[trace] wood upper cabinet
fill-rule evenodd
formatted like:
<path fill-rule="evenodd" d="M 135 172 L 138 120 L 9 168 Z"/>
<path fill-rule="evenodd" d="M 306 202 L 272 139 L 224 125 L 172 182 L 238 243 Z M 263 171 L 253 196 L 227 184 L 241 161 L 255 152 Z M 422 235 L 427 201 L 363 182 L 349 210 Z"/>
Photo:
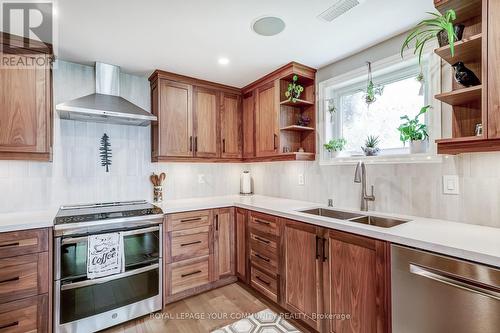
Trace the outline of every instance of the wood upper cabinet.
<path fill-rule="evenodd" d="M 255 95 L 255 91 L 247 92 L 243 97 L 242 114 L 243 140 L 243 158 L 251 158 L 255 157 Z"/>
<path fill-rule="evenodd" d="M 192 100 L 192 88 L 190 85 L 166 80 L 158 80 L 157 93 L 153 91 L 152 97 L 159 96 L 156 102 L 153 97 L 153 112 L 158 118 L 158 123 L 152 126 L 153 134 L 153 158 L 164 157 L 189 157 L 193 156 L 193 139 L 192 129 L 193 125 Z M 156 108 L 154 102 L 158 103 Z"/>
<path fill-rule="evenodd" d="M 257 88 L 256 93 L 256 115 L 255 119 L 256 145 L 256 157 L 271 156 L 278 154 L 279 142 L 279 81 L 274 81 Z"/>
<path fill-rule="evenodd" d="M 25 55 L 0 53 L 0 57 L 7 57 L 13 62 L 29 63 L 38 62 L 29 58 L 44 58 L 46 66 L 22 68 L 0 68 L 0 159 L 14 159 L 47 161 L 51 160 L 52 132 L 52 92 L 50 58 L 50 54 Z"/>
<path fill-rule="evenodd" d="M 235 275 L 235 250 L 234 217 L 234 208 L 223 208 L 221 209 L 214 210 L 214 265 L 215 273 L 214 275 L 215 279 L 220 279 L 226 277 Z"/>
<path fill-rule="evenodd" d="M 224 93 L 222 93 L 221 97 L 221 158 L 242 158 L 242 123 L 241 100 L 240 95 Z"/>
<path fill-rule="evenodd" d="M 247 266 L 248 262 L 247 231 L 247 221 L 248 213 L 245 209 L 236 208 L 235 217 L 235 225 L 236 247 L 236 276 L 243 281 L 247 282 Z"/>
<path fill-rule="evenodd" d="M 317 319 L 316 314 L 322 313 L 322 257 L 320 256 L 321 236 L 321 229 L 312 225 L 288 220 L 282 220 L 282 267 L 282 306 L 293 313 L 299 314 L 303 314 L 303 320 L 309 325 L 319 331 L 321 328 L 321 321 Z"/>
<path fill-rule="evenodd" d="M 341 232 L 329 230 L 325 238 L 325 251 L 326 257 L 324 271 L 324 280 L 326 313 L 333 314 L 350 314 L 350 320 L 340 320 L 334 316 L 328 321 L 327 332 L 334 333 L 384 333 L 389 332 L 389 307 L 390 301 L 389 292 L 390 288 L 389 281 L 390 271 L 389 250 L 388 243 L 369 238 Z"/>
<path fill-rule="evenodd" d="M 488 84 L 488 137 L 494 139 L 500 139 L 500 1 L 487 1 L 488 5 L 488 16 L 487 20 L 488 24 L 488 31 L 487 35 L 488 39 L 488 62 L 487 66 L 488 70 L 487 76 Z"/>
<path fill-rule="evenodd" d="M 194 99 L 193 103 L 194 109 L 194 115 L 193 146 L 194 156 L 199 157 L 207 157 L 216 158 L 219 154 L 218 143 L 219 133 L 218 129 L 219 119 L 219 109 L 218 92 L 214 90 L 211 90 L 198 87 L 194 87 Z"/>

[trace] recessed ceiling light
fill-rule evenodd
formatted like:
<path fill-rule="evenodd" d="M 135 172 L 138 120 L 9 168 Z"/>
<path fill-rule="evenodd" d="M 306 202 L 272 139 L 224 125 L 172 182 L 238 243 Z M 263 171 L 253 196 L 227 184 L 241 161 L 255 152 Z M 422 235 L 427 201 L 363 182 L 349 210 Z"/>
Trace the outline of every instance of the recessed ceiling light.
<path fill-rule="evenodd" d="M 273 36 L 278 34 L 282 32 L 285 28 L 285 22 L 281 19 L 277 17 L 269 16 L 265 16 L 267 17 L 262 17 L 255 20 L 252 25 L 252 29 L 258 34 L 264 36 Z"/>
<path fill-rule="evenodd" d="M 230 62 L 228 58 L 224 57 L 222 57 L 218 59 L 218 63 L 221 65 L 226 65 L 230 63 L 228 62 Z"/>

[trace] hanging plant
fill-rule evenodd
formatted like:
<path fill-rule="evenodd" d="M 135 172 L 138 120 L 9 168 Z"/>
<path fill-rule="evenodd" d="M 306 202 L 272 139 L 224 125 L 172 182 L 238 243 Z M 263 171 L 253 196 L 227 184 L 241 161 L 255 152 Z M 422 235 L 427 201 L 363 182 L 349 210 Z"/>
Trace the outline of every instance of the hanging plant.
<path fill-rule="evenodd" d="M 285 94 L 289 101 L 295 103 L 299 98 L 301 94 L 304 90 L 303 86 L 297 83 L 298 79 L 298 75 L 294 75 L 292 79 L 292 82 L 288 84 L 288 88 Z"/>
<path fill-rule="evenodd" d="M 425 78 L 421 68 L 420 72 L 415 79 L 416 79 L 416 81 L 420 83 L 419 96 L 423 96 L 424 94 L 425 82 Z"/>
<path fill-rule="evenodd" d="M 109 166 L 112 164 L 111 159 L 112 155 L 111 144 L 109 141 L 109 137 L 105 132 L 101 139 L 100 153 L 101 161 L 101 165 L 106 168 L 106 172 L 109 172 Z"/>
<path fill-rule="evenodd" d="M 336 112 L 337 111 L 334 99 L 332 98 L 328 100 L 328 104 L 327 109 L 330 114 L 330 122 L 333 123 L 334 121 L 334 115 Z"/>
<path fill-rule="evenodd" d="M 367 88 L 365 94 L 365 101 L 368 107 L 376 101 L 376 96 L 382 96 L 384 87 L 379 85 L 376 86 L 373 82 L 372 71 L 371 66 L 371 62 L 367 62 L 368 68 L 368 73 Z"/>

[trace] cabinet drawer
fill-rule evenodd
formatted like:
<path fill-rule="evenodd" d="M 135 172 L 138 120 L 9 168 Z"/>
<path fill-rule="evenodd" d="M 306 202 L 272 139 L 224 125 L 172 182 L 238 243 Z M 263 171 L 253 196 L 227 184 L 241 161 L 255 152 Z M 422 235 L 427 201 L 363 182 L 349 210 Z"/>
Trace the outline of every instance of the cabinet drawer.
<path fill-rule="evenodd" d="M 33 332 L 44 333 L 48 331 L 48 295 L 41 295 L 8 303 L 0 304 L 0 332 L 5 333 L 18 333 Z"/>
<path fill-rule="evenodd" d="M 253 247 L 250 250 L 250 259 L 251 263 L 260 267 L 273 273 L 277 273 L 278 271 L 277 255 L 274 253 Z"/>
<path fill-rule="evenodd" d="M 0 259 L 0 303 L 7 302 L 48 292 L 48 253 L 44 252 L 37 255 L 29 255 Z"/>
<path fill-rule="evenodd" d="M 172 232 L 170 236 L 171 238 L 171 261 L 175 262 L 183 260 L 207 255 L 210 253 L 209 240 L 209 226 L 204 227 Z"/>
<path fill-rule="evenodd" d="M 48 229 L 36 229 L 32 230 L 0 233 L 0 259 L 9 257 L 41 252 L 48 251 Z"/>
<path fill-rule="evenodd" d="M 250 236 L 250 244 L 251 248 L 263 248 L 273 253 L 277 253 L 277 244 L 276 240 L 268 236 L 257 234 L 251 231 Z"/>
<path fill-rule="evenodd" d="M 183 291 L 204 285 L 209 283 L 209 262 L 208 257 L 201 260 L 193 262 L 191 261 L 187 263 L 180 262 L 169 265 L 171 272 L 171 293 L 172 295 Z"/>
<path fill-rule="evenodd" d="M 251 212 L 250 216 L 249 223 L 250 228 L 267 234 L 274 235 L 279 235 L 278 218 L 273 216 L 268 215 L 255 212 Z"/>
<path fill-rule="evenodd" d="M 167 231 L 175 231 L 188 229 L 201 227 L 210 225 L 210 218 L 211 214 L 210 210 L 206 210 L 200 211 L 187 212 L 172 214 L 168 215 L 167 220 Z"/>
<path fill-rule="evenodd" d="M 278 289 L 277 278 L 268 274 L 253 265 L 251 268 L 251 286 L 253 287 L 269 298 L 275 302 L 278 302 L 278 297 L 277 293 Z"/>

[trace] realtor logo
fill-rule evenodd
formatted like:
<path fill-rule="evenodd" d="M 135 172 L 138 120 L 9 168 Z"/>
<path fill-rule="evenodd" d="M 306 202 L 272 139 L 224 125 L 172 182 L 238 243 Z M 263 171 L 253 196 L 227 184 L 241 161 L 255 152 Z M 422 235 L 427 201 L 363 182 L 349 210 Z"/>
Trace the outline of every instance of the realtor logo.
<path fill-rule="evenodd" d="M 9 34 L 21 36 L 30 39 L 24 41 L 23 48 L 29 48 L 32 52 L 43 51 L 48 49 L 39 43 L 41 42 L 52 45 L 53 43 L 53 6 L 52 2 L 14 2 L 2 1 L 2 31 Z M 15 49 L 17 45 L 3 45 L 4 51 L 8 52 L 8 48 Z M 30 42 L 30 40 L 36 41 L 37 43 Z"/>

